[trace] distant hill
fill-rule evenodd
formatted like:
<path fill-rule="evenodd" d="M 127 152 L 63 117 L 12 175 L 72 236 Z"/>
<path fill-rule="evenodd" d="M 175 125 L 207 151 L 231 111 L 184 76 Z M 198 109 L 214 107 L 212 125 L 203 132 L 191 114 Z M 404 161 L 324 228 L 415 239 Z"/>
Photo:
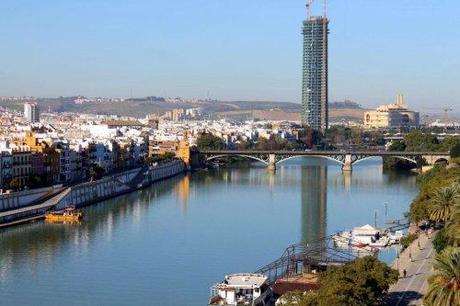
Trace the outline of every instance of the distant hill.
<path fill-rule="evenodd" d="M 361 105 L 357 103 L 350 100 L 343 100 L 345 101 L 335 102 L 330 102 L 329 104 L 329 108 L 332 109 L 362 109 Z"/>
<path fill-rule="evenodd" d="M 37 98 L 36 101 L 39 105 L 42 112 L 62 112 L 85 113 L 108 115 L 131 116 L 140 118 L 150 113 L 156 113 L 161 114 L 172 109 L 179 108 L 200 108 L 203 113 L 210 114 L 215 118 L 233 118 L 246 119 L 255 118 L 273 120 L 299 120 L 302 107 L 301 104 L 289 102 L 263 101 L 216 101 L 210 100 L 193 102 L 167 102 L 165 98 L 153 96 L 128 99 L 123 101 L 106 99 L 90 100 L 81 96 L 73 96 L 69 97 L 45 98 Z M 330 118 L 335 121 L 342 120 L 350 120 L 361 121 L 365 110 L 359 104 L 348 100 L 340 102 L 333 102 L 329 103 L 329 110 Z M 0 106 L 22 111 L 24 102 L 28 101 L 27 99 L 11 100 L 0 100 Z M 79 101 L 82 103 L 75 103 Z"/>

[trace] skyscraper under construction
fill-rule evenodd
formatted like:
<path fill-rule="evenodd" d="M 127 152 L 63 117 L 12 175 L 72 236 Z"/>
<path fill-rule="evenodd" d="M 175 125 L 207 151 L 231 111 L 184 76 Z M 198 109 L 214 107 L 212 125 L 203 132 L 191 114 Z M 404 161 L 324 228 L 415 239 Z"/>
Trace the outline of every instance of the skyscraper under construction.
<path fill-rule="evenodd" d="M 326 16 L 326 9 L 323 16 L 310 16 L 310 7 L 313 1 L 311 0 L 307 3 L 307 17 L 303 24 L 302 32 L 303 36 L 303 68 L 302 91 L 302 112 L 301 117 L 302 123 L 307 125 L 316 130 L 325 130 L 328 126 L 328 35 L 329 31 L 328 26 L 329 21 Z"/>

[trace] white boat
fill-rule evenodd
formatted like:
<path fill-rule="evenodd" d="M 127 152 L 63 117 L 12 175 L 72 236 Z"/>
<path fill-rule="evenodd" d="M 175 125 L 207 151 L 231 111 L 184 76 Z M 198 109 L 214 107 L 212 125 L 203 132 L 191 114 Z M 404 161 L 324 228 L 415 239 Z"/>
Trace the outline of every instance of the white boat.
<path fill-rule="evenodd" d="M 387 246 L 390 242 L 390 239 L 388 237 L 384 236 L 383 236 L 379 238 L 379 239 L 372 242 L 368 244 L 370 247 L 375 248 L 383 248 Z"/>
<path fill-rule="evenodd" d="M 246 273 L 237 273 L 235 274 L 227 275 L 223 282 L 216 284 L 211 287 L 211 296 L 208 305 L 212 306 L 217 305 L 240 306 L 265 306 L 270 299 L 271 291 L 268 283 L 268 279 L 264 274 Z"/>
<path fill-rule="evenodd" d="M 400 239 L 403 237 L 404 237 L 403 231 L 399 230 L 392 233 L 388 233 L 387 237 L 388 236 L 390 240 L 390 244 L 394 244 L 399 243 Z"/>
<path fill-rule="evenodd" d="M 350 236 L 346 235 L 343 234 L 348 232 L 343 232 L 345 233 L 337 233 L 337 234 L 332 236 L 332 238 L 337 246 L 343 248 L 350 246 L 351 238 L 351 233 Z M 348 233 L 349 235 L 349 232 Z"/>
<path fill-rule="evenodd" d="M 368 245 L 374 241 L 379 239 L 380 237 L 380 230 L 377 229 L 368 224 L 365 225 L 360 227 L 357 227 L 353 228 L 352 232 L 352 239 L 355 243 L 364 245 Z"/>

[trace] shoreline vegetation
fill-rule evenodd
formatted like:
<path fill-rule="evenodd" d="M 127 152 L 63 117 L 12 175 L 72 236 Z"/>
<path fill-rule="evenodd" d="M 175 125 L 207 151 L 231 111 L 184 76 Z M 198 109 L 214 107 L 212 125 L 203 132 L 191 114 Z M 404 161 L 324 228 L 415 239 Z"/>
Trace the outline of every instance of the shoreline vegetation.
<path fill-rule="evenodd" d="M 428 306 L 460 305 L 460 165 L 460 137 L 448 137 L 442 142 L 438 141 L 433 135 L 416 131 L 408 134 L 403 140 L 395 142 L 390 146 L 390 150 L 408 150 L 449 151 L 451 156 L 450 164 L 444 163 L 438 164 L 428 171 L 417 178 L 420 189 L 418 194 L 411 203 L 408 218 L 412 225 L 411 233 L 401 242 L 403 249 L 401 256 L 406 256 L 413 244 L 420 243 L 420 235 L 430 233 L 433 229 L 437 230 L 434 237 L 430 237 L 437 254 L 432 262 L 432 270 L 431 277 L 427 275 L 428 289 L 423 299 L 423 305 Z M 382 267 L 379 261 L 364 257 L 341 267 L 335 267 L 320 275 L 320 288 L 316 291 L 303 292 L 299 291 L 291 292 L 282 297 L 280 305 L 286 306 L 347 305 L 382 305 L 388 295 L 389 288 L 398 281 L 399 271 L 388 266 Z M 416 165 L 411 166 L 406 162 L 401 162 L 394 159 L 384 159 L 384 169 L 410 169 L 424 165 L 422 160 Z M 355 269 L 359 269 L 359 276 L 355 274 Z M 363 264 L 365 268 L 361 269 Z"/>
<path fill-rule="evenodd" d="M 424 305 L 428 306 L 447 305 L 460 305 L 460 168 L 455 160 L 450 166 L 442 165 L 438 165 L 426 173 L 418 177 L 418 181 L 420 185 L 420 191 L 418 195 L 411 204 L 409 215 L 411 222 L 418 224 L 425 222 L 431 222 L 438 230 L 433 240 L 433 246 L 437 254 L 432 263 L 433 273 L 428 279 L 428 290 L 424 297 Z"/>

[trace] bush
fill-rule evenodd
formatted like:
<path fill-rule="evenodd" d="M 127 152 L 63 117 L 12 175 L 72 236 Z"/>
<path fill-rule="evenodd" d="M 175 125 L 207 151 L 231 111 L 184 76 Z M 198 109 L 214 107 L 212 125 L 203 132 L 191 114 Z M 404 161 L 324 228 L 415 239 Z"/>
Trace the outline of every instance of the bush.
<path fill-rule="evenodd" d="M 412 242 L 416 240 L 418 236 L 415 234 L 410 234 L 406 236 L 401 238 L 400 243 L 402 247 L 402 249 L 401 251 L 407 248 Z"/>
<path fill-rule="evenodd" d="M 199 150 L 220 150 L 224 148 L 225 144 L 224 140 L 221 138 L 210 133 L 202 133 L 197 139 L 196 143 Z"/>
<path fill-rule="evenodd" d="M 455 158 L 456 158 L 460 157 L 460 143 L 457 143 L 451 147 L 450 152 L 450 157 Z"/>
<path fill-rule="evenodd" d="M 354 262 L 342 266 L 336 267 L 320 276 L 320 288 L 318 292 L 318 304 L 321 305 L 335 306 L 350 305 L 362 306 L 381 305 L 382 301 L 390 286 L 398 280 L 399 272 L 389 267 L 384 263 L 379 261 L 376 257 L 371 256 L 367 256 L 355 260 Z"/>
<path fill-rule="evenodd" d="M 433 240 L 433 246 L 437 253 L 439 253 L 443 250 L 448 246 L 448 238 L 446 234 L 446 231 L 443 227 L 443 229 L 439 230 Z"/>
<path fill-rule="evenodd" d="M 283 306 L 316 306 L 318 305 L 317 296 L 318 295 L 316 291 L 309 291 L 305 292 L 299 291 L 291 291 L 293 292 L 288 292 L 282 296 L 281 302 L 280 305 Z"/>
<path fill-rule="evenodd" d="M 146 157 L 146 162 L 147 164 L 151 164 L 160 162 L 165 161 L 169 161 L 175 158 L 175 153 L 171 152 L 166 152 L 162 154 L 157 154 L 150 156 L 147 159 Z"/>

